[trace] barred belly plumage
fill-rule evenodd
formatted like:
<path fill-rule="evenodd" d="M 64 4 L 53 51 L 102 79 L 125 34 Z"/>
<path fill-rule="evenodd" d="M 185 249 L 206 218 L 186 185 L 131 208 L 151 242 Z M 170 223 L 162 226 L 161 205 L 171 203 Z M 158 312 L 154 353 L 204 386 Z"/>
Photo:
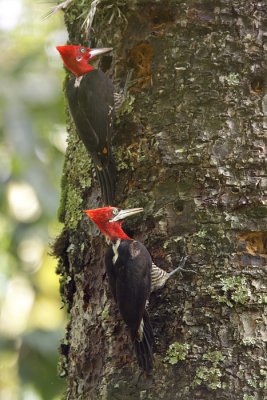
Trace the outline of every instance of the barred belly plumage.
<path fill-rule="evenodd" d="M 151 292 L 152 292 L 163 287 L 167 280 L 169 276 L 169 273 L 168 273 L 155 265 L 156 264 L 152 262 L 151 279 Z"/>

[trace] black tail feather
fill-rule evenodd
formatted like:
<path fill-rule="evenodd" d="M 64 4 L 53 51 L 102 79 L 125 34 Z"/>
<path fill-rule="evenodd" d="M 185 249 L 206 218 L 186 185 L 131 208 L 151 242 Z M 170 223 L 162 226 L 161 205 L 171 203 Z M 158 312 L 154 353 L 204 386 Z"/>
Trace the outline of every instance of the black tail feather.
<path fill-rule="evenodd" d="M 138 363 L 140 367 L 147 373 L 151 373 L 153 366 L 153 352 L 152 350 L 154 342 L 154 338 L 152 328 L 149 317 L 148 312 L 145 310 L 143 317 L 143 332 L 141 340 L 137 337 L 133 338 L 134 345 Z"/>
<path fill-rule="evenodd" d="M 110 160 L 108 165 L 103 167 L 101 170 L 97 168 L 96 167 L 97 177 L 100 185 L 102 197 L 103 201 L 105 205 L 113 205 L 115 192 L 115 185 L 116 171 L 115 164 L 113 160 Z"/>

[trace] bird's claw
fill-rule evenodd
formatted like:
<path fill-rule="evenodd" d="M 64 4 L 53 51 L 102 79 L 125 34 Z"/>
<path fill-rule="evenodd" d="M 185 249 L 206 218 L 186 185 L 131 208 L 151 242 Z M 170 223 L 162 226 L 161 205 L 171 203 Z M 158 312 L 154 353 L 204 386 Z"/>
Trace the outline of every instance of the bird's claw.
<path fill-rule="evenodd" d="M 196 271 L 189 269 L 185 269 L 183 268 L 185 264 L 187 259 L 188 259 L 188 256 L 183 256 L 181 259 L 179 264 L 177 268 L 172 271 L 169 276 L 170 276 L 176 273 L 177 272 L 196 273 Z"/>
<path fill-rule="evenodd" d="M 196 274 L 197 272 L 193 270 L 189 269 L 184 269 L 179 267 L 175 270 L 183 272 L 187 272 Z"/>
<path fill-rule="evenodd" d="M 184 267 L 185 263 L 188 258 L 188 256 L 183 256 L 181 259 L 177 268 L 181 268 L 182 269 Z"/>

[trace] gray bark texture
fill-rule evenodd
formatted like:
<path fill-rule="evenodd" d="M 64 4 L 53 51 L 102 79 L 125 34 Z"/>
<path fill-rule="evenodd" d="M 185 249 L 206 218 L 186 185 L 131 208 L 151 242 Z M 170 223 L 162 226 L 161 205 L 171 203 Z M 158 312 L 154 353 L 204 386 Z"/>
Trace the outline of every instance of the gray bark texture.
<path fill-rule="evenodd" d="M 253 0 L 225 0 L 153 1 L 99 0 L 92 3 L 96 8 L 93 20 L 89 2 L 76 0 L 65 11 L 65 20 L 71 43 L 88 45 L 88 36 L 92 47 L 114 47 L 113 55 L 102 59 L 101 68 L 109 74 L 117 85 L 123 89 L 128 71 L 132 71 L 127 97 L 117 116 L 113 144 L 118 169 L 116 203 L 119 208 L 144 207 L 145 211 L 125 224 L 135 238 L 145 244 L 159 267 L 171 272 L 183 255 L 188 255 L 187 266 L 197 273 L 184 273 L 172 278 L 162 290 L 151 295 L 149 311 L 156 338 L 154 375 L 152 384 L 138 378 L 139 371 L 129 336 L 108 289 L 104 268 L 105 239 L 80 210 L 101 207 L 100 192 L 91 162 L 68 116 L 69 138 L 62 181 L 62 195 L 59 216 L 65 227 L 53 247 L 59 259 L 58 272 L 61 276 L 61 292 L 69 312 L 69 322 L 61 349 L 60 372 L 67 380 L 66 400 L 104 399 L 111 400 L 163 399 L 258 400 L 267 399 L 266 316 L 266 264 L 267 254 L 266 209 L 264 195 L 267 180 L 264 162 L 264 44 L 266 20 L 266 2 Z"/>

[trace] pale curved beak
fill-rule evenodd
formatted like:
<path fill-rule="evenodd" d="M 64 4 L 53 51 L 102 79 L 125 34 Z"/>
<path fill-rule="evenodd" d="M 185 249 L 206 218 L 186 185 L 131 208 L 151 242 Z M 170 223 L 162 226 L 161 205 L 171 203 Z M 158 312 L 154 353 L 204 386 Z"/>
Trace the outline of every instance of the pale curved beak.
<path fill-rule="evenodd" d="M 111 52 L 114 49 L 112 48 L 102 48 L 96 49 L 98 48 L 92 48 L 90 51 L 90 55 L 91 57 L 95 57 L 103 54 Z"/>
<path fill-rule="evenodd" d="M 143 212 L 143 208 L 131 208 L 133 209 L 120 210 L 118 214 L 113 218 L 109 221 L 112 222 L 114 222 L 125 219 L 126 218 L 130 216 L 134 215 L 138 213 Z"/>

